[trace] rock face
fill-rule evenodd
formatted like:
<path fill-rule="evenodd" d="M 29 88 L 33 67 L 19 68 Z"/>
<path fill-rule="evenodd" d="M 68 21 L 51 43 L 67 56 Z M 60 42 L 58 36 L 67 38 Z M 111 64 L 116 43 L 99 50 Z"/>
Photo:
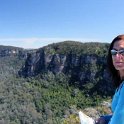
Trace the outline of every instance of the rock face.
<path fill-rule="evenodd" d="M 35 52 L 30 54 L 28 54 L 26 61 L 21 73 L 26 77 L 35 76 L 43 72 L 48 72 L 50 71 L 54 73 L 55 74 L 63 73 L 71 76 L 71 83 L 77 82 L 78 80 L 78 84 L 74 84 L 74 85 L 78 85 L 82 88 L 83 88 L 82 86 L 87 83 L 91 82 L 96 86 L 91 90 L 96 90 L 99 86 L 99 92 L 103 92 L 101 91 L 108 93 L 108 89 L 111 93 L 112 88 L 111 87 L 111 80 L 109 75 L 107 71 L 106 60 L 106 56 L 102 57 L 98 55 L 94 54 L 83 54 L 79 55 L 72 53 L 71 52 L 66 54 L 56 53 L 52 54 L 47 51 L 44 50 L 46 49 L 40 49 Z"/>
<path fill-rule="evenodd" d="M 51 52 L 53 49 L 49 47 L 46 49 L 40 48 L 42 49 L 32 50 L 25 50 L 21 48 L 13 47 L 6 47 L 0 46 L 0 57 L 9 56 L 18 56 L 18 58 L 23 59 L 25 59 L 25 66 L 24 64 L 21 70 L 21 74 L 26 77 L 31 76 L 35 76 L 40 73 L 45 72 L 51 71 L 52 72 L 55 74 L 63 73 L 66 74 L 70 74 L 73 78 L 74 79 L 83 82 L 92 81 L 96 80 L 99 75 L 105 79 L 105 80 L 109 80 L 109 76 L 107 72 L 106 63 L 106 56 L 102 57 L 93 53 L 91 54 L 86 54 L 88 53 L 83 54 L 79 54 L 81 55 L 72 52 L 73 50 L 73 48 L 71 52 L 64 53 Z M 56 49 L 58 48 L 54 48 L 54 50 Z"/>
<path fill-rule="evenodd" d="M 0 57 L 12 56 L 21 55 L 21 54 L 23 50 L 22 48 L 15 47 L 5 46 L 1 46 L 0 44 Z"/>
<path fill-rule="evenodd" d="M 102 73 L 102 76 L 106 78 L 104 79 L 108 79 L 109 78 L 106 71 L 107 71 L 106 65 L 105 58 L 102 58 L 96 55 L 85 55 L 87 54 L 81 55 L 79 56 L 75 54 L 71 54 L 71 53 L 66 55 L 60 54 L 56 54 L 52 55 L 50 54 L 46 54 L 44 50 L 41 50 L 43 51 L 32 53 L 33 54 L 28 54 L 25 64 L 24 68 L 23 69 L 23 74 L 26 76 L 34 76 L 40 73 L 45 71 L 46 72 L 50 71 L 54 73 L 55 74 L 61 73 L 70 74 L 76 77 L 78 80 L 83 81 L 84 79 L 87 80 L 94 80 L 98 73 Z M 102 72 L 99 72 L 99 68 L 101 67 Z"/>

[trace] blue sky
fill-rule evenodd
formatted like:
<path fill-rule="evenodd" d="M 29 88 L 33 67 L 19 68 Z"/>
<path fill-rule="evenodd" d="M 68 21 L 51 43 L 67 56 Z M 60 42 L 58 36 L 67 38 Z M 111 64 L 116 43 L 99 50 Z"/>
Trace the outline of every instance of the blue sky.
<path fill-rule="evenodd" d="M 124 33 L 124 9 L 123 4 L 124 6 L 124 0 L 0 0 L 0 45 L 11 45 L 26 48 L 38 48 L 43 46 L 54 42 L 58 42 L 66 40 L 74 40 L 84 42 L 92 41 L 103 42 L 110 42 L 116 35 Z"/>

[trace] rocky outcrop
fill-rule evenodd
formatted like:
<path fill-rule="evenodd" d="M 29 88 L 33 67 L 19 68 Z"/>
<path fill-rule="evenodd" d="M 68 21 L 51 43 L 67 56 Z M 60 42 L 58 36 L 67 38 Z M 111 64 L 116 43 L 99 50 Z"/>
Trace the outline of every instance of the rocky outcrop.
<path fill-rule="evenodd" d="M 102 55 L 102 57 L 95 54 L 80 54 L 82 55 L 72 54 L 71 52 L 67 54 L 62 54 L 54 53 L 56 54 L 51 54 L 47 52 L 43 49 L 40 49 L 33 53 L 29 53 L 26 60 L 25 64 L 21 72 L 22 75 L 26 77 L 35 76 L 43 72 L 47 72 L 50 71 L 54 73 L 55 74 L 63 73 L 71 76 L 71 80 L 70 83 L 72 83 L 74 85 L 79 85 L 81 89 L 82 88 L 83 88 L 82 86 L 87 83 L 91 82 L 94 84 L 94 88 L 91 90 L 89 91 L 96 90 L 99 86 L 99 92 L 103 92 L 101 91 L 108 93 L 108 90 L 112 91 L 111 84 L 111 80 L 109 75 L 108 74 L 106 64 L 106 55 L 104 58 Z M 106 82 L 106 85 L 103 83 Z M 78 84 L 74 84 L 77 83 L 78 80 Z M 102 90 L 104 89 L 105 91 Z M 101 86 L 102 84 L 102 88 Z"/>
<path fill-rule="evenodd" d="M 93 80 L 97 74 L 99 70 L 99 67 L 101 67 L 103 72 L 102 71 L 102 76 L 103 76 L 107 77 L 108 75 L 103 73 L 106 73 L 106 68 L 102 68 L 105 67 L 106 67 L 106 65 L 105 58 L 102 58 L 94 54 L 95 55 L 86 55 L 88 54 L 81 55 L 79 56 L 75 54 L 71 54 L 71 53 L 66 55 L 60 54 L 46 54 L 44 50 L 40 50 L 42 51 L 33 52 L 35 53 L 28 54 L 25 64 L 25 65 L 22 72 L 25 76 L 34 76 L 42 72 L 47 71 L 45 72 L 50 71 L 54 73 L 54 74 L 63 73 L 76 75 L 79 80 L 81 81 L 85 79 L 89 79 Z"/>

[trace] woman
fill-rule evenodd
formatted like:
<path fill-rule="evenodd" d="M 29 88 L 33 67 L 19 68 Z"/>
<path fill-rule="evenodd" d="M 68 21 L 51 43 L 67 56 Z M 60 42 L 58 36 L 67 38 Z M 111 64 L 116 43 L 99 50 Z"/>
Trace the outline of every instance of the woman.
<path fill-rule="evenodd" d="M 112 100 L 111 108 L 112 110 L 112 115 L 103 116 L 98 119 L 96 124 L 124 124 L 124 35 L 117 35 L 119 36 L 115 37 L 110 45 L 110 47 L 108 53 L 108 58 L 107 62 L 109 70 L 112 76 L 113 82 L 116 88 L 116 90 Z"/>

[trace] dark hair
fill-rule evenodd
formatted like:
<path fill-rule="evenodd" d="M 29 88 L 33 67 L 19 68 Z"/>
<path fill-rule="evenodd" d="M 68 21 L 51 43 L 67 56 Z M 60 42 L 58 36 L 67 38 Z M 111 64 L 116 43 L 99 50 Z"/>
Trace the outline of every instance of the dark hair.
<path fill-rule="evenodd" d="M 114 43 L 120 40 L 123 40 L 124 42 L 124 34 L 120 35 L 119 35 L 113 39 L 110 45 L 108 53 L 107 61 L 108 69 L 112 77 L 112 80 L 116 88 L 119 87 L 120 83 L 121 83 L 121 79 L 119 73 L 115 68 L 113 64 L 111 52 L 111 48 L 112 50 L 113 48 Z"/>

